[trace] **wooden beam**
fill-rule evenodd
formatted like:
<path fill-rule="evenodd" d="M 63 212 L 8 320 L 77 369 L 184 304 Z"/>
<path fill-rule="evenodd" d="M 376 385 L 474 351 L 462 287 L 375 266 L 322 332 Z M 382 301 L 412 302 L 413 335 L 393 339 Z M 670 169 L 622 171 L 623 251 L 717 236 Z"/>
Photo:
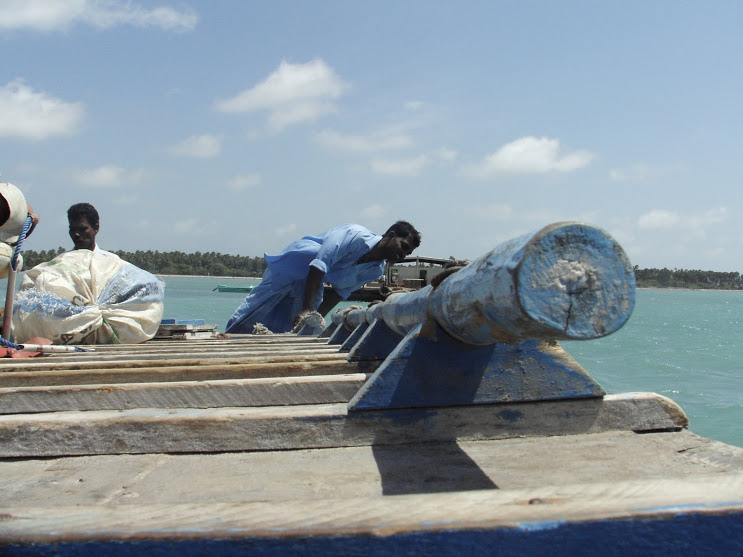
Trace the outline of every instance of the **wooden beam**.
<path fill-rule="evenodd" d="M 48 369 L 40 368 L 30 371 L 15 371 L 11 373 L 0 373 L 0 388 L 7 388 L 97 384 L 179 381 L 198 381 L 310 375 L 322 375 L 356 373 L 359 369 L 358 365 L 347 361 L 341 357 L 327 360 L 262 363 L 253 362 L 213 365 L 176 365 L 160 367 L 116 368 L 107 367 L 83 369 L 52 368 Z"/>
<path fill-rule="evenodd" d="M 324 361 L 344 361 L 348 355 L 339 353 L 337 349 L 317 351 L 300 355 L 289 352 L 271 352 L 255 354 L 215 354 L 210 357 L 179 358 L 173 357 L 148 358 L 140 359 L 132 356 L 119 358 L 115 361 L 109 360 L 103 360 L 97 357 L 85 359 L 75 360 L 64 358 L 32 358 L 24 360 L 18 359 L 8 359 L 12 363 L 3 365 L 0 369 L 0 378 L 7 373 L 36 370 L 69 370 L 96 369 L 107 370 L 115 367 L 116 369 L 154 367 L 191 366 L 195 367 L 207 365 L 229 365 L 251 363 L 287 363 L 301 361 L 313 362 Z"/>
<path fill-rule="evenodd" d="M 521 533 L 527 541 L 538 533 L 553 533 L 550 544 L 583 524 L 583 543 L 599 548 L 606 523 L 614 524 L 614 530 L 630 533 L 634 526 L 655 521 L 658 528 L 684 515 L 696 517 L 696 522 L 730 516 L 739 521 L 743 514 L 743 473 L 675 478 L 613 481 L 507 490 L 494 490 L 412 495 L 401 497 L 365 497 L 338 499 L 321 497 L 304 501 L 270 501 L 243 503 L 205 502 L 185 504 L 139 504 L 68 506 L 3 506 L 0 510 L 0 544 L 106 541 L 133 543 L 145 540 L 169 544 L 201 540 L 274 540 L 273 550 L 297 548 L 301 540 L 324 539 L 329 548 L 333 539 L 356 538 L 360 547 L 380 544 L 389 551 L 403 549 L 398 537 L 415 534 L 419 538 L 430 536 L 431 548 L 450 543 L 450 537 L 457 532 L 469 533 L 474 536 L 466 547 L 486 550 L 475 541 L 485 532 Z M 696 543 L 723 544 L 725 528 L 717 528 L 712 539 L 697 539 Z M 672 532 L 668 532 L 656 541 L 658 550 L 673 540 Z M 740 531 L 729 532 L 739 550 Z M 676 528 L 676 537 L 688 535 Z M 621 536 L 612 542 L 621 543 Z"/>
<path fill-rule="evenodd" d="M 396 445 L 409 443 L 511 438 L 521 436 L 567 435 L 615 430 L 644 431 L 677 430 L 688 426 L 688 418 L 671 399 L 652 393 L 635 393 L 596 399 L 549 401 L 526 403 L 477 405 L 435 409 L 369 411 L 348 413 L 345 404 L 326 404 L 286 407 L 101 411 L 0 416 L 0 457 L 32 457 L 95 454 L 207 452 L 269 450 L 374 445 Z"/>
<path fill-rule="evenodd" d="M 0 389 L 0 414 L 101 410 L 122 410 L 134 408 L 207 408 L 310 404 L 347 402 L 365 382 L 366 374 L 314 376 L 208 381 L 191 381 L 67 386 L 11 388 Z"/>

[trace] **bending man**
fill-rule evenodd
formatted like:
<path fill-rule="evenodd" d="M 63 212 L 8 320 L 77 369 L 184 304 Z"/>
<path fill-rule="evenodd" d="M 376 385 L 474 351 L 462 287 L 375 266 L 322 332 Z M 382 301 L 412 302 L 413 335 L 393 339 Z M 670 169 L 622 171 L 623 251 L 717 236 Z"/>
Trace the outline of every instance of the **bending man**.
<path fill-rule="evenodd" d="M 280 254 L 274 256 L 264 255 L 268 267 L 261 282 L 246 298 L 227 323 L 226 333 L 252 333 L 255 324 L 261 323 L 274 333 L 288 332 L 307 313 L 317 311 L 324 315 L 340 301 L 365 284 L 384 275 L 384 261 L 399 262 L 412 253 L 420 244 L 420 233 L 407 221 L 398 221 L 387 230 L 382 237 L 359 225 L 347 224 L 336 227 L 317 235 L 309 235 L 292 243 Z M 323 299 L 323 285 L 327 281 L 333 288 L 333 292 Z"/>

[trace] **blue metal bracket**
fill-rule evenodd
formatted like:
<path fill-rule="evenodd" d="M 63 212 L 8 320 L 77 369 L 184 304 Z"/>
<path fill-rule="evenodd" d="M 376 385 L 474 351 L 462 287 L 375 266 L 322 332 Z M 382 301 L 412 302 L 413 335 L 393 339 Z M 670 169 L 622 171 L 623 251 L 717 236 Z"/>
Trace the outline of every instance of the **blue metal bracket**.
<path fill-rule="evenodd" d="M 370 326 L 364 322 L 356 327 L 342 344 L 339 350 L 341 352 L 349 352 L 360 339 L 368 328 Z"/>
<path fill-rule="evenodd" d="M 429 321 L 412 329 L 348 404 L 349 411 L 394 408 L 419 408 L 556 399 L 595 398 L 606 394 L 603 388 L 571 357 L 556 344 L 536 339 L 530 339 L 517 344 L 498 343 L 484 346 L 473 345 L 456 340 L 445 332 L 435 322 Z"/>
<path fill-rule="evenodd" d="M 349 331 L 344 325 L 339 325 L 330 336 L 327 344 L 332 345 L 342 345 L 345 341 L 350 336 L 352 331 Z"/>
<path fill-rule="evenodd" d="M 367 329 L 364 334 L 358 341 L 351 350 L 348 357 L 348 361 L 365 362 L 363 361 L 384 360 L 391 353 L 404 337 L 391 329 L 380 319 L 376 319 Z"/>
<path fill-rule="evenodd" d="M 331 322 L 318 336 L 318 338 L 329 338 L 334 333 L 338 326 L 337 324 Z"/>

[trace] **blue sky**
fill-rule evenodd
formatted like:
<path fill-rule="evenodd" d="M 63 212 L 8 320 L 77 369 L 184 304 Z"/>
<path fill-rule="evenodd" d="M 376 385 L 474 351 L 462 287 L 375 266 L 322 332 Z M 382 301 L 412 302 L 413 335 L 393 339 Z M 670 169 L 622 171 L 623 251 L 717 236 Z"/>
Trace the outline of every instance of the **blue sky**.
<path fill-rule="evenodd" d="M 610 231 L 637 266 L 740 271 L 743 153 L 743 3 L 736 1 L 385 1 L 188 1 L 0 0 L 0 174 L 21 188 L 43 220 L 26 245 L 27 249 L 71 248 L 64 214 L 71 203 L 88 200 L 101 212 L 100 246 L 108 250 L 212 251 L 253 256 L 276 252 L 293 239 L 347 222 L 358 222 L 381 234 L 395 219 L 408 219 L 424 234 L 420 254 L 474 259 L 504 241 L 556 221 L 579 219 Z"/>

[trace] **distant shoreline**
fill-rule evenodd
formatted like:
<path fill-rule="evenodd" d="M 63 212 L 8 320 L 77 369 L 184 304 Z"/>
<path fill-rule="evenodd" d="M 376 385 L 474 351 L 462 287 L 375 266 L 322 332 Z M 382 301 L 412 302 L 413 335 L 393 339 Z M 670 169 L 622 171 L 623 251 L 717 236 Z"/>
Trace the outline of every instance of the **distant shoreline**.
<path fill-rule="evenodd" d="M 638 290 L 682 290 L 689 291 L 712 292 L 743 292 L 743 290 L 731 289 L 703 288 L 698 288 L 676 287 L 660 287 L 656 286 L 648 287 L 639 287 L 639 286 L 635 288 Z"/>
<path fill-rule="evenodd" d="M 165 274 L 161 274 L 153 273 L 157 277 L 161 277 L 194 278 L 203 278 L 219 280 L 262 280 L 262 277 L 240 277 L 228 276 L 196 275 L 183 275 Z"/>

